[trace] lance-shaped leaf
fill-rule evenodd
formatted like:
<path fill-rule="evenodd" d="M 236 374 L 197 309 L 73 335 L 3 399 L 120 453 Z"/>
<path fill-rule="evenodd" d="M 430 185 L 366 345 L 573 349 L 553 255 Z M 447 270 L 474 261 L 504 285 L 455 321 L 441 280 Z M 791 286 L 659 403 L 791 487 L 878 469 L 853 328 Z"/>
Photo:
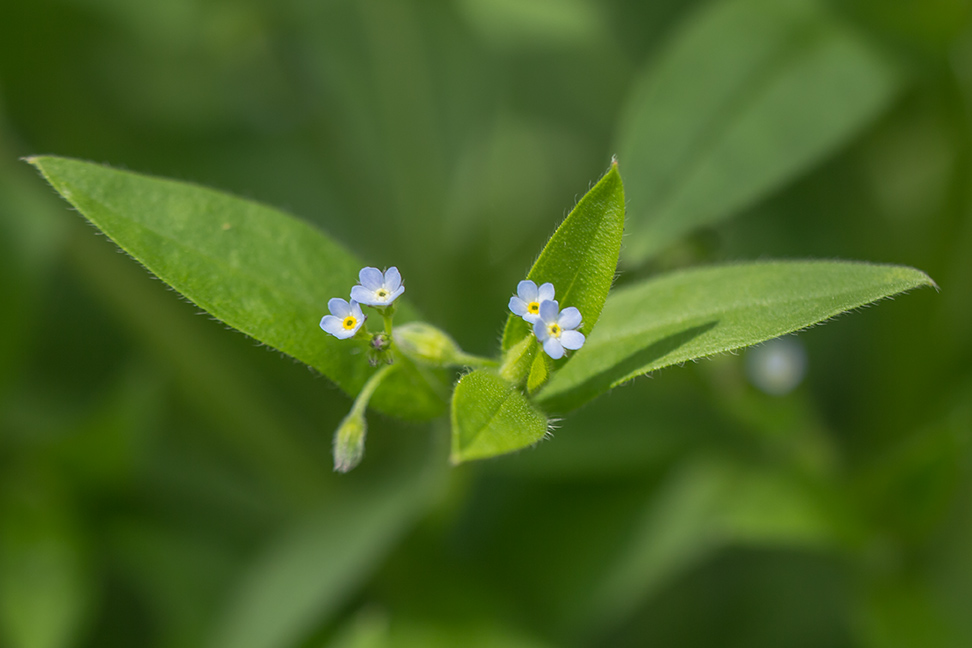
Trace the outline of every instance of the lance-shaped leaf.
<path fill-rule="evenodd" d="M 733 215 L 789 181 L 844 144 L 886 108 L 902 84 L 894 67 L 876 50 L 828 13 L 823 3 L 806 0 L 727 0 L 708 3 L 690 18 L 641 78 L 626 106 L 616 140 L 628 185 L 629 219 L 623 262 L 639 264 L 693 229 Z"/>
<path fill-rule="evenodd" d="M 561 310 L 572 306 L 579 309 L 583 318 L 583 325 L 579 330 L 586 334 L 590 332 L 598 319 L 612 282 L 618 261 L 624 225 L 624 191 L 616 161 L 608 172 L 577 204 L 548 241 L 527 277 L 538 285 L 549 282 L 554 285 Z M 519 317 L 510 316 L 505 327 L 502 345 L 504 352 L 531 333 L 531 327 Z"/>
<path fill-rule="evenodd" d="M 348 295 L 362 265 L 354 256 L 311 225 L 269 207 L 203 187 L 116 170 L 89 162 L 53 157 L 35 157 L 30 159 L 57 191 L 105 234 L 161 279 L 221 321 L 316 368 L 350 394 L 357 393 L 374 369 L 367 364 L 362 342 L 337 340 L 321 331 L 319 324 L 329 298 Z M 444 399 L 431 372 L 422 373 L 409 362 L 384 383 L 371 402 L 374 408 L 406 418 L 421 419 L 435 417 L 445 409 Z M 409 319 L 410 309 L 403 304 L 403 319 Z"/>
<path fill-rule="evenodd" d="M 547 433 L 547 417 L 532 405 L 520 390 L 491 370 L 485 369 L 471 372 L 460 379 L 454 390 L 452 404 L 452 444 L 451 459 L 453 463 L 486 458 L 518 450 L 536 443 Z"/>
<path fill-rule="evenodd" d="M 607 300 L 599 327 L 565 367 L 539 392 L 537 400 L 544 408 L 567 411 L 632 378 L 666 366 L 744 347 L 802 329 L 848 310 L 919 286 L 936 285 L 925 273 L 908 267 L 850 262 L 804 261 L 800 262 L 768 262 L 710 267 L 674 273 L 618 290 Z"/>

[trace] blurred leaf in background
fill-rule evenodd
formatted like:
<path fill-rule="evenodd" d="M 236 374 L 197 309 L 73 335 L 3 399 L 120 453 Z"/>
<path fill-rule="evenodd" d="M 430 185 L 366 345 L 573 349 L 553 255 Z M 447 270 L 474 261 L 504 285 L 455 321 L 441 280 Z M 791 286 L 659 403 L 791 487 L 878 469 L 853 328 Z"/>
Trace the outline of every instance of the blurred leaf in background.
<path fill-rule="evenodd" d="M 14 648 L 259 645 L 298 646 L 972 646 L 967 602 L 972 594 L 972 455 L 969 443 L 972 291 L 972 35 L 968 0 L 826 2 L 745 0 L 336 2 L 40 0 L 5 5 L 0 40 L 0 644 Z M 857 259 L 922 268 L 940 285 L 801 333 L 806 376 L 782 396 L 765 392 L 747 376 L 748 351 L 660 371 L 614 391 L 563 418 L 550 439 L 515 456 L 447 469 L 448 431 L 438 425 L 370 421 L 368 461 L 348 477 L 330 473 L 330 435 L 351 403 L 324 379 L 210 320 L 80 223 L 18 156 L 67 155 L 214 187 L 296 214 L 327 231 L 365 265 L 399 265 L 418 310 L 472 353 L 491 353 L 502 335 L 509 295 L 561 219 L 617 153 L 630 216 L 617 289 L 665 269 L 750 259 Z"/>

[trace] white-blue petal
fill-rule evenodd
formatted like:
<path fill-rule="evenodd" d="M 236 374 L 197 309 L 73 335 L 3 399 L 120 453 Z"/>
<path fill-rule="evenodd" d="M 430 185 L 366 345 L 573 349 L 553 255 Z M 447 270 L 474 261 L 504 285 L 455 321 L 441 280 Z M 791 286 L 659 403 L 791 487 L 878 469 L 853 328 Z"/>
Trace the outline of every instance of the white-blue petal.
<path fill-rule="evenodd" d="M 509 308 L 516 316 L 524 317 L 528 314 L 527 308 L 527 304 L 524 300 L 517 296 L 512 296 L 509 301 Z"/>
<path fill-rule="evenodd" d="M 584 335 L 578 331 L 574 330 L 566 330 L 561 333 L 560 340 L 562 346 L 568 349 L 575 350 L 580 349 L 584 344 L 586 339 Z"/>
<path fill-rule="evenodd" d="M 523 280 L 518 283 L 517 288 L 517 294 L 523 301 L 528 303 L 537 301 L 538 293 L 536 284 L 531 280 Z"/>
<path fill-rule="evenodd" d="M 400 285 L 391 295 L 391 297 L 385 302 L 390 304 L 392 302 L 405 292 L 405 287 Z"/>
<path fill-rule="evenodd" d="M 360 270 L 359 275 L 360 284 L 366 288 L 374 291 L 381 287 L 383 283 L 383 275 L 379 269 L 372 267 L 365 267 Z"/>
<path fill-rule="evenodd" d="M 353 330 L 348 330 L 343 327 L 343 320 L 332 315 L 327 315 L 322 318 L 320 325 L 324 331 L 340 339 L 346 339 L 354 335 L 357 329 Z"/>
<path fill-rule="evenodd" d="M 565 330 L 578 328 L 582 322 L 582 317 L 580 311 L 575 307 L 569 307 L 560 312 L 558 324 Z"/>
<path fill-rule="evenodd" d="M 345 318 L 351 311 L 351 307 L 346 300 L 339 298 L 333 298 L 328 301 L 328 309 L 331 314 L 339 318 Z"/>
<path fill-rule="evenodd" d="M 358 327 L 359 329 L 364 320 L 366 319 L 358 302 L 352 299 L 350 303 L 350 308 L 351 314 L 355 317 L 358 322 L 358 326 L 355 330 L 356 332 Z"/>
<path fill-rule="evenodd" d="M 557 301 L 544 301 L 540 303 L 539 310 L 539 319 L 548 324 L 558 323 L 559 305 Z"/>
<path fill-rule="evenodd" d="M 538 340 L 542 343 L 549 338 L 549 332 L 546 324 L 539 319 L 534 322 L 533 330 Z"/>
<path fill-rule="evenodd" d="M 380 302 L 375 299 L 374 291 L 360 285 L 357 285 L 351 288 L 351 299 L 361 304 L 370 305 L 384 305 L 384 303 Z"/>
<path fill-rule="evenodd" d="M 398 267 L 392 266 L 385 271 L 384 276 L 384 286 L 391 292 L 395 292 L 402 284 L 401 274 L 397 268 Z"/>
<path fill-rule="evenodd" d="M 564 354 L 564 349 L 560 341 L 556 338 L 550 337 L 543 344 L 544 351 L 554 360 L 560 359 Z"/>
<path fill-rule="evenodd" d="M 547 282 L 541 285 L 538 290 L 538 294 L 537 301 L 541 302 L 550 300 L 554 300 L 555 296 L 555 291 L 554 287 L 552 283 Z"/>

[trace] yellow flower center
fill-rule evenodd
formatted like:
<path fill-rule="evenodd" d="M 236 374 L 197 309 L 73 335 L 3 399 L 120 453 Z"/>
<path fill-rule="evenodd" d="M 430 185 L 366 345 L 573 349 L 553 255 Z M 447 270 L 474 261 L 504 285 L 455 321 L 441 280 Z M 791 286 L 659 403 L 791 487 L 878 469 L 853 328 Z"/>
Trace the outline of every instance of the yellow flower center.
<path fill-rule="evenodd" d="M 530 302 L 527 307 L 528 312 L 532 314 L 539 314 L 539 302 Z"/>
<path fill-rule="evenodd" d="M 357 321 L 355 317 L 349 314 L 343 321 L 343 325 L 344 329 L 349 330 L 353 330 L 357 324 Z"/>
<path fill-rule="evenodd" d="M 548 332 L 550 336 L 555 338 L 559 338 L 562 332 L 561 328 L 558 324 L 554 323 L 548 325 Z"/>
<path fill-rule="evenodd" d="M 380 288 L 375 292 L 376 298 L 383 301 L 387 299 L 389 295 L 389 291 L 384 288 Z"/>

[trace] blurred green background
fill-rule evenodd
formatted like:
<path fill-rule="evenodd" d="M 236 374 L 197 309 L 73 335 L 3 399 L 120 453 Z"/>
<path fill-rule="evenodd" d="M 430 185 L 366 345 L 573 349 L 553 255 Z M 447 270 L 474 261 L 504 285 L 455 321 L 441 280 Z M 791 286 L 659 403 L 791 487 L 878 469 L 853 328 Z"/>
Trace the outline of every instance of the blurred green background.
<path fill-rule="evenodd" d="M 330 438 L 351 402 L 321 377 L 213 321 L 149 275 L 69 209 L 19 156 L 52 153 L 205 184 L 278 206 L 320 225 L 372 265 L 400 267 L 412 302 L 472 353 L 494 354 L 510 294 L 557 223 L 625 145 L 620 125 L 640 81 L 697 15 L 726 0 L 165 0 L 5 0 L 0 13 L 0 646 L 12 648 L 104 647 L 557 646 L 972 646 L 972 34 L 967 0 L 836 0 L 823 10 L 896 71 L 894 90 L 875 114 L 833 148 L 645 265 L 625 266 L 618 283 L 689 265 L 756 258 L 853 258 L 921 267 L 940 284 L 787 339 L 807 373 L 795 390 L 773 390 L 751 375 L 767 362 L 752 351 L 669 369 L 617 390 L 561 421 L 553 439 L 513 456 L 450 469 L 447 422 L 408 426 L 371 414 L 366 461 L 347 477 L 331 473 Z M 676 80 L 704 99 L 707 81 L 687 72 Z M 638 179 L 627 176 L 620 159 L 629 203 L 637 207 Z"/>

